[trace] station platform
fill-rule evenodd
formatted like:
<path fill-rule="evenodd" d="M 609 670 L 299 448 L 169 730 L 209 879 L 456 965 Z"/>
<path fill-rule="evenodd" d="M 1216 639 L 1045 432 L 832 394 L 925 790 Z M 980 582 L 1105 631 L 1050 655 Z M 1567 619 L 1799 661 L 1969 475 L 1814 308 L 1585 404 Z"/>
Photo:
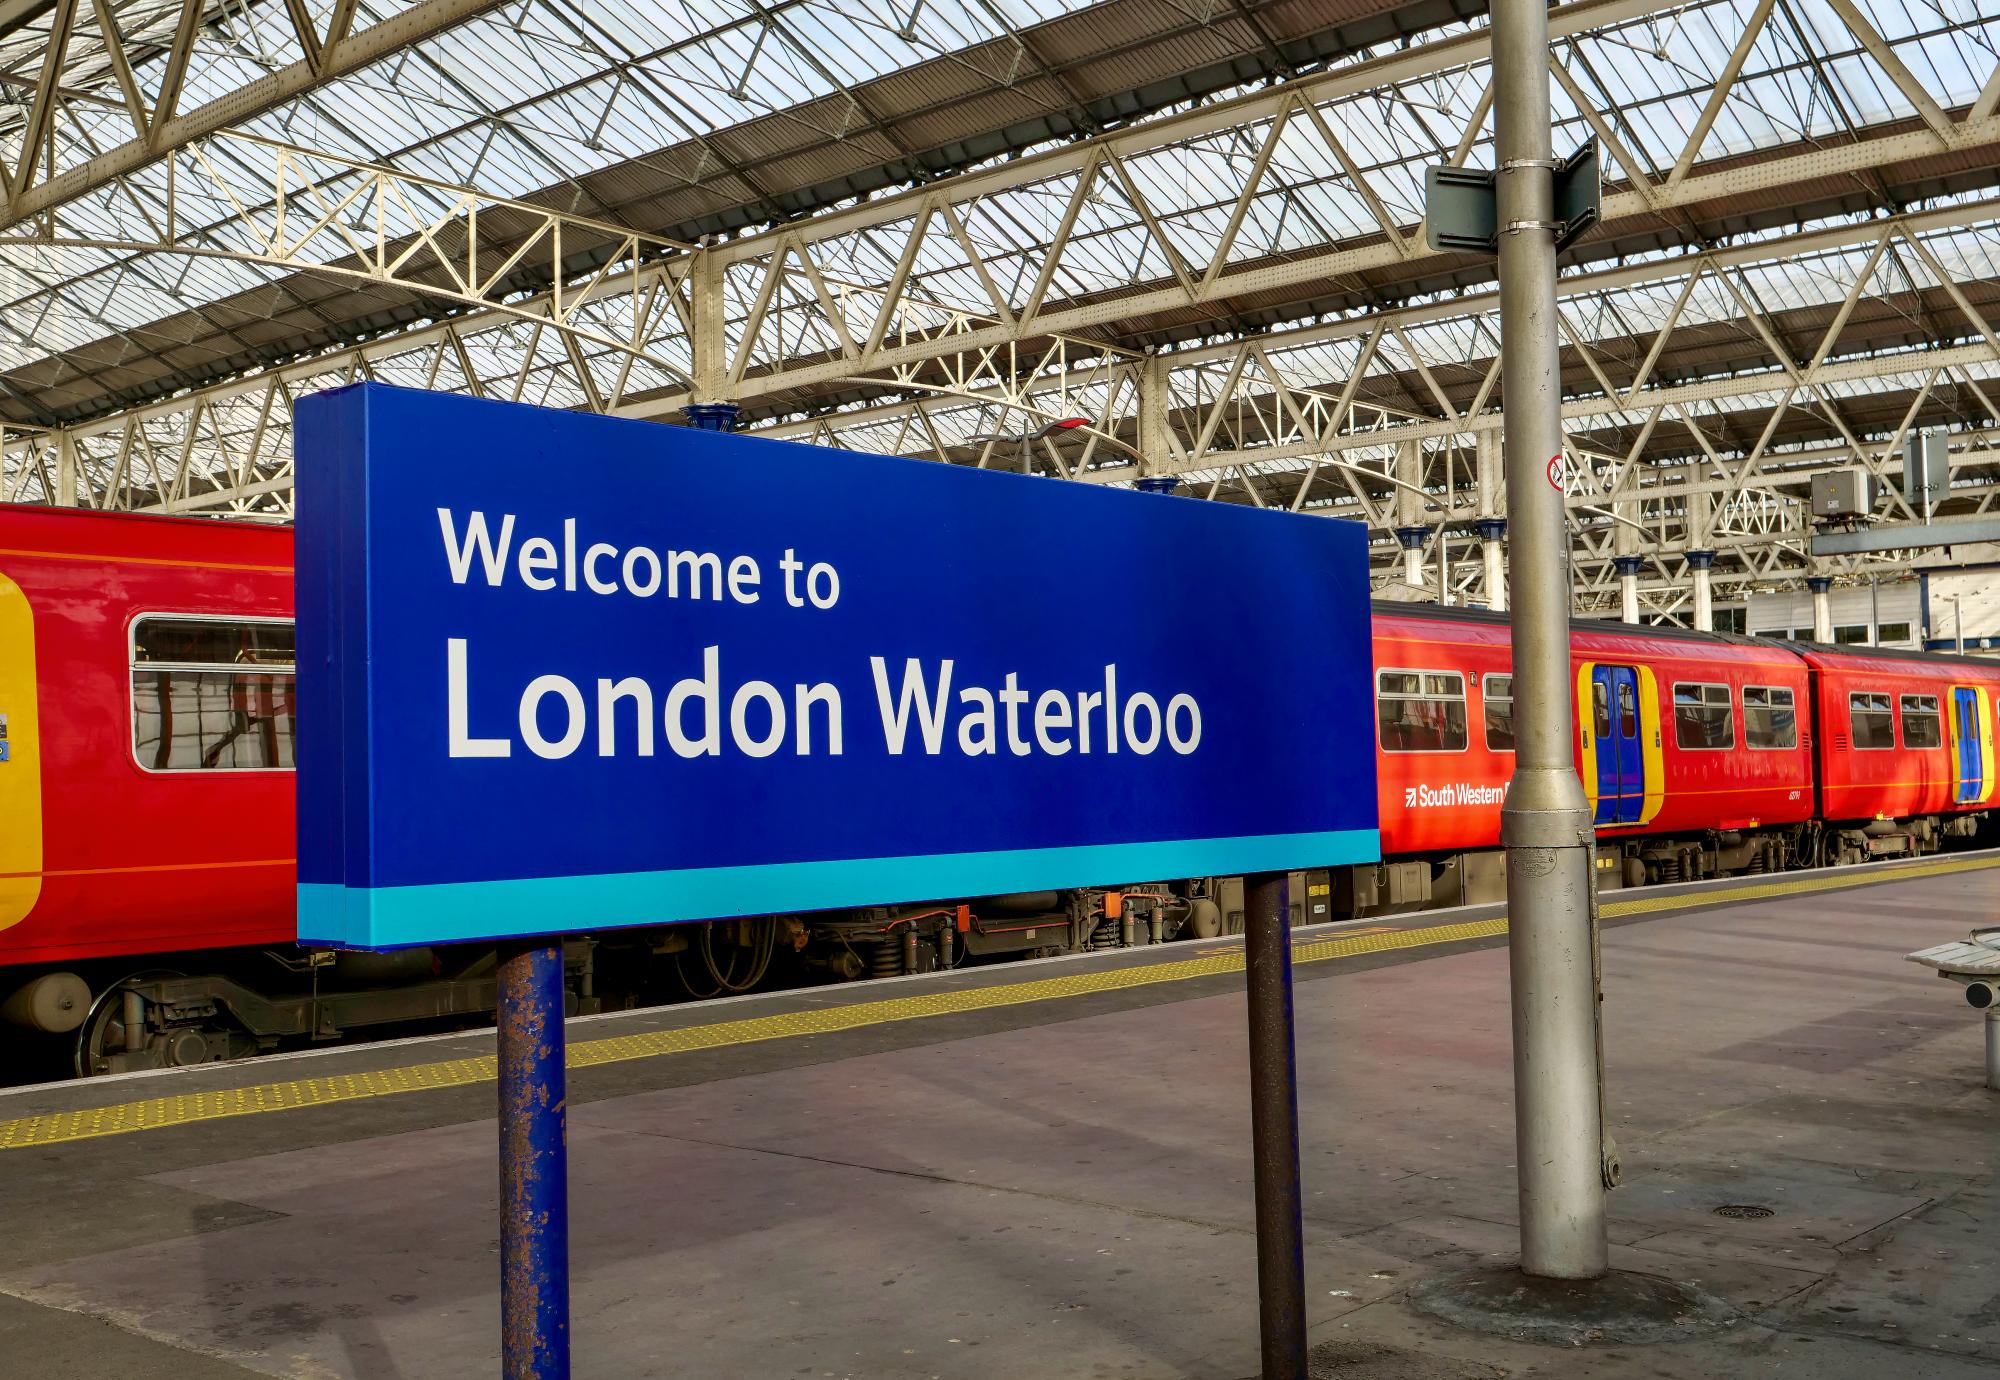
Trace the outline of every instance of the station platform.
<path fill-rule="evenodd" d="M 1603 944 L 1608 1098 L 1628 1182 L 1610 1197 L 1614 1265 L 1693 1284 L 1728 1303 L 1732 1325 L 1685 1343 L 1559 1349 L 1459 1333 L 1412 1310 L 1408 1291 L 1439 1273 L 1511 1260 L 1516 1242 L 1505 920 L 1496 907 L 1315 928 L 1294 939 L 1309 1295 L 1316 1374 L 1348 1380 L 1469 1380 L 1516 1376 L 1992 1377 L 2000 1374 L 2000 1095 L 1984 1090 L 1978 1013 L 1905 954 L 1961 936 L 2000 909 L 2000 852 L 1606 895 Z M 569 1025 L 575 1373 L 588 1377 L 1138 1380 L 1255 1375 L 1257 1314 L 1241 940 L 1222 939 L 591 1018 Z M 493 1039 L 483 1032 L 0 1093 L 0 1373 L 25 1377 L 490 1377 L 499 1366 Z"/>

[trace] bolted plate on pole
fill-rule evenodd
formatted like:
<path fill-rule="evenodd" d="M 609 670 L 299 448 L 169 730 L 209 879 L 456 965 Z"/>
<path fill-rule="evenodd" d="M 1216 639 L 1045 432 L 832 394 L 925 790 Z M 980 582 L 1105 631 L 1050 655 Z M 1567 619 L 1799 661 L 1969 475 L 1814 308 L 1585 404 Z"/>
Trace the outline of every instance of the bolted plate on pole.
<path fill-rule="evenodd" d="M 1426 245 L 1432 250 L 1498 254 L 1499 226 L 1495 171 L 1439 165 L 1425 169 Z M 1556 250 L 1559 255 L 1600 219 L 1602 170 L 1598 141 L 1594 136 L 1553 168 L 1553 204 Z"/>
<path fill-rule="evenodd" d="M 1556 253 L 1560 254 L 1600 219 L 1601 206 L 1601 165 L 1598 140 L 1593 136 L 1555 170 L 1553 193 L 1554 216 L 1559 225 L 1555 242 Z"/>
<path fill-rule="evenodd" d="M 1454 250 L 1497 254 L 1498 232 L 1495 173 L 1490 170 L 1433 165 L 1425 170 L 1426 244 L 1433 252 Z"/>
<path fill-rule="evenodd" d="M 1947 497 L 1950 481 L 1949 456 L 1949 436 L 1946 431 L 1934 430 L 1911 430 L 1905 435 L 1904 458 L 1904 498 L 1915 510 L 1926 515 Z"/>

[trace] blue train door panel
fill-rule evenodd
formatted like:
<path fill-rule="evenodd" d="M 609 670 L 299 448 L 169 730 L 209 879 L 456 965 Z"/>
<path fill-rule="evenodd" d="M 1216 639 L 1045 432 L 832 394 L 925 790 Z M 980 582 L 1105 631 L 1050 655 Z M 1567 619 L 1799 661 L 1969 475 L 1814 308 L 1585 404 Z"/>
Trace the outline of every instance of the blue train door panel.
<path fill-rule="evenodd" d="M 1956 746 L 1958 769 L 1958 787 L 1956 799 L 1961 802 L 1978 801 L 1983 795 L 1983 771 L 1979 695 L 1974 688 L 1958 687 L 1953 690 L 1956 712 L 1954 716 L 1958 731 Z"/>
<path fill-rule="evenodd" d="M 1637 671 L 1627 666 L 1597 666 L 1592 673 L 1592 721 L 1598 777 L 1596 824 L 1630 824 L 1640 822 L 1646 791 L 1643 754 L 1640 741 Z"/>

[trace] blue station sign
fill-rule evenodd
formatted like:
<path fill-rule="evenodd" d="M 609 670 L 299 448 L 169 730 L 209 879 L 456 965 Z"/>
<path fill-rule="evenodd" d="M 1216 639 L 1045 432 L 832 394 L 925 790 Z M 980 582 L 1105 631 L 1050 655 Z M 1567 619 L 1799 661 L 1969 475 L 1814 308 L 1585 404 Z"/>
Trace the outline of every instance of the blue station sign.
<path fill-rule="evenodd" d="M 300 942 L 374 948 L 1346 863 L 1377 858 L 1365 534 L 1347 522 L 367 384 L 302 398 L 296 409 Z"/>

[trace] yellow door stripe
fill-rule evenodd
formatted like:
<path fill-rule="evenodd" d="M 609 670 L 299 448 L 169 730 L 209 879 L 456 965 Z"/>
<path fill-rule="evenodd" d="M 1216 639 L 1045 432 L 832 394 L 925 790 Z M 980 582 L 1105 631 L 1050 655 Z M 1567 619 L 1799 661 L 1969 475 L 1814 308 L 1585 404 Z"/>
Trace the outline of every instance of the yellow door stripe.
<path fill-rule="evenodd" d="M 1979 738 L 1981 757 L 1981 787 L 1975 803 L 1985 804 L 1990 801 L 1994 791 L 1994 739 L 1993 726 L 1994 694 L 1989 688 L 1976 688 L 1974 697 L 1975 711 L 1979 720 Z"/>
<path fill-rule="evenodd" d="M 803 1036 L 826 1035 L 883 1024 L 1130 989 L 1242 971 L 1244 958 L 1241 947 L 1189 959 L 949 991 L 574 1042 L 568 1047 L 568 1067 L 582 1068 Z M 0 1150 L 36 1147 L 232 1117 L 491 1082 L 496 1078 L 496 1058 L 488 1054 L 382 1070 L 281 1081 L 240 1088 L 178 1094 L 120 1104 L 0 1121 Z M 1600 907 L 1604 917 L 1661 912 L 2000 868 L 2000 858 L 1919 863 L 1836 877 L 1809 876 L 1667 896 L 1609 900 Z M 1503 917 L 1421 928 L 1304 939 L 1294 945 L 1293 962 L 1303 964 L 1497 937 L 1508 931 Z"/>
<path fill-rule="evenodd" d="M 18 924 L 34 910 L 41 893 L 40 870 L 45 859 L 34 613 L 22 589 L 12 580 L 0 574 L 0 716 L 5 716 L 7 761 L 0 761 L 0 931 Z"/>
<path fill-rule="evenodd" d="M 1651 824 L 1662 808 L 1665 798 L 1662 715 L 1656 674 L 1650 666 L 1638 666 L 1637 670 L 1639 685 L 1640 732 L 1642 752 L 1643 797 L 1639 825 Z"/>
<path fill-rule="evenodd" d="M 1579 722 L 1579 774 L 1593 818 L 1600 804 L 1600 775 L 1597 759 L 1597 739 L 1594 720 L 1593 680 L 1596 663 L 1587 661 L 1580 664 L 1576 673 L 1575 712 Z"/>

